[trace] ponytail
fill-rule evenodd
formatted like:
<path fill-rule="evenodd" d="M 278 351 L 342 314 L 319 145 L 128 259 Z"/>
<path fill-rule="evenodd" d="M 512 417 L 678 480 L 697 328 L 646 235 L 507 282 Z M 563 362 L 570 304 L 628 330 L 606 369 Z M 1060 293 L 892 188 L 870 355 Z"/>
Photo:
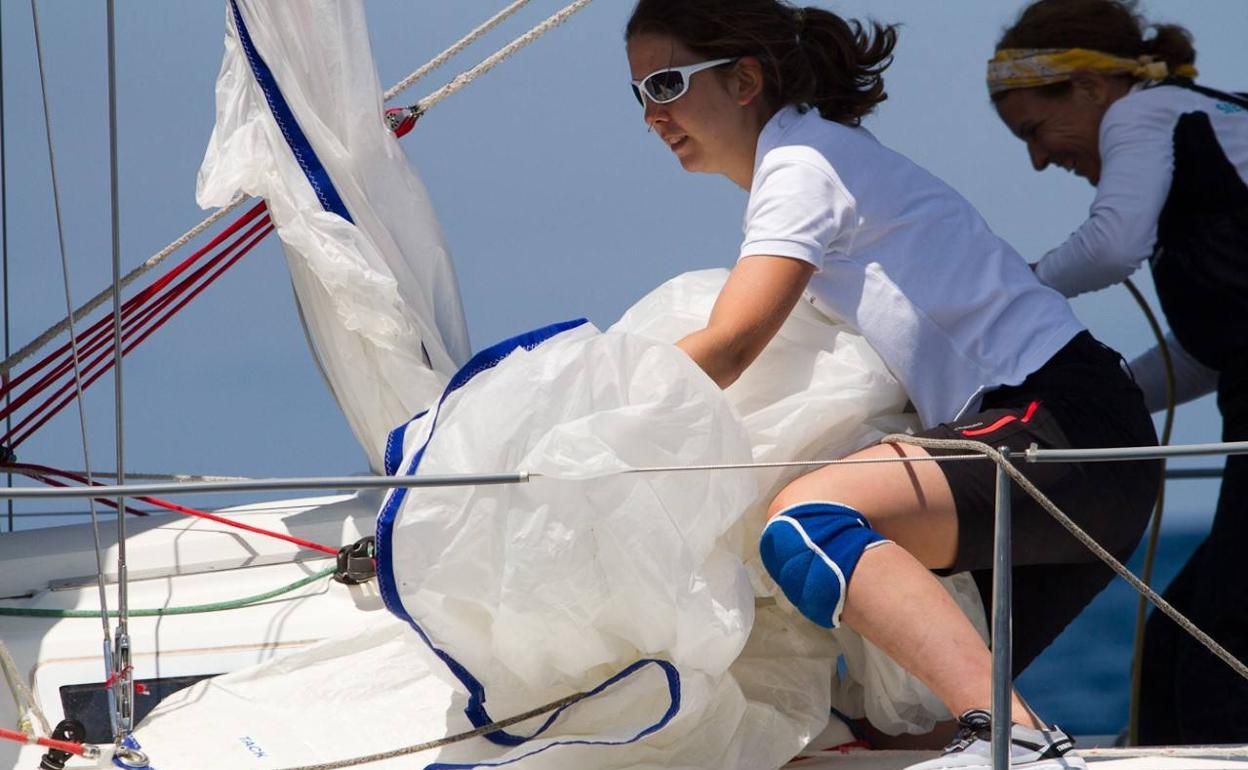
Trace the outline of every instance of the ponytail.
<path fill-rule="evenodd" d="M 824 9 L 795 7 L 782 0 L 639 0 L 626 26 L 625 39 L 648 33 L 667 35 L 707 59 L 757 56 L 764 70 L 764 100 L 773 111 L 788 105 L 817 109 L 824 118 L 855 127 L 886 98 L 882 73 L 891 63 L 897 36 L 897 26 L 846 20 Z"/>

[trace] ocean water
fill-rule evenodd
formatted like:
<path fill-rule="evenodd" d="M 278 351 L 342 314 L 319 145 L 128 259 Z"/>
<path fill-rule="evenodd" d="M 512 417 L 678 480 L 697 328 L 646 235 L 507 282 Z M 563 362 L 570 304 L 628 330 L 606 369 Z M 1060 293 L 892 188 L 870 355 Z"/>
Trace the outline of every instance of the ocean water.
<path fill-rule="evenodd" d="M 1134 627 L 1138 595 L 1122 578 L 1116 578 L 1017 680 L 1019 690 L 1045 720 L 1058 724 L 1067 732 L 1085 735 L 1113 735 L 1124 729 L 1128 718 Z M 1207 534 L 1207 530 L 1163 528 L 1152 580 L 1153 588 L 1163 591 Z M 1127 566 L 1137 575 L 1141 573 L 1144 547 L 1143 542 Z"/>

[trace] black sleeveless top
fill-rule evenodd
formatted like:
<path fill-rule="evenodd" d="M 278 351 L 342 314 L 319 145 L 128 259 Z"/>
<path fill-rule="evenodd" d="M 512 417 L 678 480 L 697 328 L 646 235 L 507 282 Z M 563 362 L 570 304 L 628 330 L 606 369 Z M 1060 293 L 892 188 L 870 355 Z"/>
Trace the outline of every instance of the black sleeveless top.
<path fill-rule="evenodd" d="M 1223 372 L 1248 372 L 1248 187 L 1224 152 L 1206 113 L 1198 111 L 1181 115 L 1174 129 L 1174 170 L 1171 188 L 1158 222 L 1158 239 L 1151 265 L 1158 296 L 1172 330 L 1184 348 L 1205 365 Z M 1171 79 L 1159 84 L 1183 87 L 1248 110 L 1248 95 L 1224 93 L 1202 87 L 1186 79 Z"/>

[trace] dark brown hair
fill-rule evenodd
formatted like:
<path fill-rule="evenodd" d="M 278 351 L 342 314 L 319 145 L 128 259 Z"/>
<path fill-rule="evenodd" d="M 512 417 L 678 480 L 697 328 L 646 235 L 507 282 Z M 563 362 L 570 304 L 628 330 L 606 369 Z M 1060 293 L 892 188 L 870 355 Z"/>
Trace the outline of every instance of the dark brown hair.
<path fill-rule="evenodd" d="M 1196 55 L 1191 34 L 1183 27 L 1172 24 L 1150 24 L 1137 10 L 1137 0 L 1038 0 L 1025 8 L 1015 23 L 1006 29 L 996 46 L 996 50 L 1016 48 L 1084 48 L 1127 58 L 1135 58 L 1146 55 L 1165 62 L 1172 73 L 1181 66 L 1194 64 Z M 1054 92 L 1070 89 L 1069 81 L 1041 87 Z"/>
<path fill-rule="evenodd" d="M 764 98 L 772 110 L 791 104 L 816 108 L 827 119 L 855 127 L 886 98 L 882 74 L 890 64 L 897 37 L 896 26 L 870 22 L 867 26 L 818 8 L 798 8 L 780 0 L 639 0 L 624 31 L 626 40 L 640 34 L 654 33 L 670 36 L 707 59 L 747 56 L 757 56 L 764 69 Z"/>

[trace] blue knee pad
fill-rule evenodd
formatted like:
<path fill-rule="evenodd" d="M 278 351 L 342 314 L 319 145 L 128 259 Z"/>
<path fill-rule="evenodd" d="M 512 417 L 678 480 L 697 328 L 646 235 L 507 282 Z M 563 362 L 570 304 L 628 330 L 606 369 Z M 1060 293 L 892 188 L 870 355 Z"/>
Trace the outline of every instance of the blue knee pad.
<path fill-rule="evenodd" d="M 829 502 L 813 502 L 796 505 L 783 510 L 768 523 L 761 536 L 760 551 L 764 566 L 792 604 L 810 620 L 826 628 L 838 627 L 848 584 L 861 556 L 869 547 L 888 540 L 871 528 L 863 515 L 850 507 Z"/>

